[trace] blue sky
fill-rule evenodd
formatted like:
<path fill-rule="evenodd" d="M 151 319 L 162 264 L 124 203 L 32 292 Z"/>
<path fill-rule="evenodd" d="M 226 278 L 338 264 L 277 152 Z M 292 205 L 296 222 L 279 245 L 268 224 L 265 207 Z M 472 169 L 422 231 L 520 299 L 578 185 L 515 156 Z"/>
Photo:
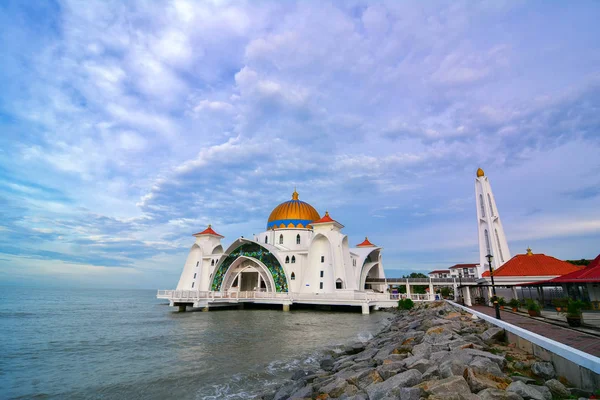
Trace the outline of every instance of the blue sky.
<path fill-rule="evenodd" d="M 366 236 L 384 248 L 384 264 L 389 276 L 478 261 L 474 191 L 475 170 L 481 166 L 490 178 L 513 255 L 531 249 L 561 258 L 594 258 L 600 251 L 600 56 L 597 2 L 460 2 L 363 2 L 91 1 L 1 2 L 0 6 L 0 281 L 7 284 L 105 287 L 174 288 L 195 233 L 209 223 L 229 241 L 263 231 L 270 211 L 297 188 L 301 199 L 343 223 L 352 243 L 359 243 Z"/>

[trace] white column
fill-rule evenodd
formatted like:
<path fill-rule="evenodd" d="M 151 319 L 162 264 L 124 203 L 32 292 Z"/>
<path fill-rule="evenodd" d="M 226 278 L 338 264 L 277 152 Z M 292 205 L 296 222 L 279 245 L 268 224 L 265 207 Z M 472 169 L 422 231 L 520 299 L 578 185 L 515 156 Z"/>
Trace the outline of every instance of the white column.
<path fill-rule="evenodd" d="M 362 306 L 362 314 L 367 315 L 371 312 L 370 311 L 368 303 L 363 303 Z"/>
<path fill-rule="evenodd" d="M 470 286 L 463 287 L 463 292 L 464 304 L 467 306 L 472 306 L 470 288 Z"/>
<path fill-rule="evenodd" d="M 435 295 L 433 283 L 432 282 L 430 277 L 429 282 L 429 293 L 430 299 L 431 301 L 435 300 Z"/>
<path fill-rule="evenodd" d="M 493 296 L 492 291 L 492 287 L 487 286 L 489 287 L 487 288 L 488 292 L 488 303 L 491 304 L 492 304 L 492 298 Z"/>
<path fill-rule="evenodd" d="M 518 296 L 516 286 L 512 286 L 512 296 L 514 299 L 518 299 Z"/>
<path fill-rule="evenodd" d="M 410 287 L 410 283 L 409 285 L 408 280 L 407 278 L 406 285 L 406 294 L 407 298 L 410 298 L 411 294 Z"/>

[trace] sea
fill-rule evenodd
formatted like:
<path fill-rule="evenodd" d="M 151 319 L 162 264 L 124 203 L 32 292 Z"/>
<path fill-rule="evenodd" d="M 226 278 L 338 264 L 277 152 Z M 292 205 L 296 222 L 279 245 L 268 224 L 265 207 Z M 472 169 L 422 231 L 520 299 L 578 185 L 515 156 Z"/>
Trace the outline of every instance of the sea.
<path fill-rule="evenodd" d="M 389 323 L 391 315 L 382 311 L 363 316 L 357 307 L 357 312 L 340 312 L 304 310 L 243 309 L 178 313 L 163 300 L 157 300 L 155 290 L 52 289 L 1 287 L 0 295 L 0 399 L 249 399 L 284 382 L 297 368 L 316 368 L 321 355 L 327 350 L 353 342 L 367 340 Z"/>

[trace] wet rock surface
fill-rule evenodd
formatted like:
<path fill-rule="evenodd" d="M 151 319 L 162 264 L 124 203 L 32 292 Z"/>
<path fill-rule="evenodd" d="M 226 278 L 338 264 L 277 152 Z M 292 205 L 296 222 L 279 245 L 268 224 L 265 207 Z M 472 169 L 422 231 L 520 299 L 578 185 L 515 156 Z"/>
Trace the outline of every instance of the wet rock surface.
<path fill-rule="evenodd" d="M 293 373 L 289 382 L 269 393 L 265 393 L 257 397 L 261 399 L 327 399 L 332 398 L 362 400 L 384 400 L 391 399 L 414 400 L 426 399 L 433 400 L 551 400 L 573 397 L 575 393 L 582 393 L 575 389 L 569 389 L 556 375 L 553 365 L 536 359 L 531 355 L 503 342 L 506 336 L 504 331 L 479 319 L 473 319 L 471 315 L 445 302 L 435 302 L 427 304 L 420 304 L 410 311 L 391 310 L 394 314 L 389 325 L 369 341 L 350 344 L 338 349 L 328 351 L 315 370 L 298 370 Z"/>

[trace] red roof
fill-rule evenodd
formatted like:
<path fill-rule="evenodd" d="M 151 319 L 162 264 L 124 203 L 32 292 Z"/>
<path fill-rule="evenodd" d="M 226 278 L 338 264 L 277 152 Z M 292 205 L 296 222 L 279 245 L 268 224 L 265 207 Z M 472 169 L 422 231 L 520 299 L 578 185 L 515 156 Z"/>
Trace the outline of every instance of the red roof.
<path fill-rule="evenodd" d="M 515 256 L 494 271 L 494 277 L 525 276 L 561 276 L 575 271 L 579 271 L 581 268 L 565 261 L 559 260 L 553 257 L 542 254 L 536 254 L 530 253 L 528 254 L 520 254 Z M 489 271 L 485 271 L 482 276 L 485 277 L 490 277 Z"/>
<path fill-rule="evenodd" d="M 311 223 L 312 224 L 324 223 L 333 222 L 337 222 L 330 217 L 327 211 L 326 211 L 325 215 L 321 218 L 318 220 Z"/>
<path fill-rule="evenodd" d="M 369 241 L 367 237 L 365 237 L 365 240 L 361 243 L 355 246 L 358 247 L 377 247 Z"/>
<path fill-rule="evenodd" d="M 448 273 L 451 271 L 447 270 L 435 270 L 430 272 L 427 274 L 442 273 Z"/>
<path fill-rule="evenodd" d="M 450 269 L 465 268 L 474 268 L 478 266 L 480 264 L 474 263 L 476 264 L 457 264 L 451 267 L 450 268 Z"/>
<path fill-rule="evenodd" d="M 210 224 L 209 224 L 207 228 L 203 231 L 195 234 L 192 236 L 205 235 L 212 235 L 220 237 L 224 237 L 224 236 L 217 233 L 213 230 Z"/>
<path fill-rule="evenodd" d="M 598 255 L 589 265 L 581 269 L 561 276 L 550 280 L 545 282 L 567 283 L 586 282 L 600 282 L 600 255 Z"/>

